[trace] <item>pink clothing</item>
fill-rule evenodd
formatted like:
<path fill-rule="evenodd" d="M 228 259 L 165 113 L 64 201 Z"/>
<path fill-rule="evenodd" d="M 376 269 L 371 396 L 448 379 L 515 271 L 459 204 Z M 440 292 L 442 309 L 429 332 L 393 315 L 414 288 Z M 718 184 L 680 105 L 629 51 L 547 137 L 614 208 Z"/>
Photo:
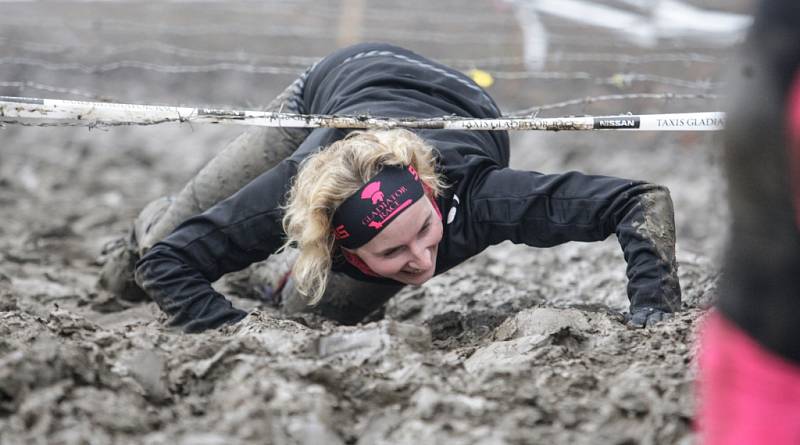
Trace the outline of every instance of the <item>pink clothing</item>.
<path fill-rule="evenodd" d="M 800 444 L 800 365 L 788 361 L 764 349 L 741 330 L 714 310 L 707 318 L 703 331 L 700 358 L 698 428 L 702 445 L 745 445 L 762 444 L 779 445 Z"/>

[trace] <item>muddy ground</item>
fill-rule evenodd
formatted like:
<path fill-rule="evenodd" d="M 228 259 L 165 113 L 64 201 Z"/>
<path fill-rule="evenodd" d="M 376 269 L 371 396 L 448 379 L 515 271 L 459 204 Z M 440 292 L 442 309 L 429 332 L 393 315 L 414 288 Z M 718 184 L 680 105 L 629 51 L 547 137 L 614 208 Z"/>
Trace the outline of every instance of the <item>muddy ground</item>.
<path fill-rule="evenodd" d="M 684 444 L 692 442 L 694 342 L 699 321 L 715 296 L 726 225 L 725 186 L 719 167 L 719 135 L 692 133 L 513 133 L 513 166 L 547 172 L 575 170 L 649 180 L 669 186 L 675 203 L 683 310 L 670 320 L 642 331 L 624 326 L 621 313 L 627 308 L 625 264 L 616 240 L 543 249 L 500 244 L 419 288 L 408 288 L 368 323 L 350 328 L 310 316 L 283 319 L 223 281 L 218 284 L 239 306 L 253 310 L 241 323 L 205 334 L 185 335 L 163 327 L 164 317 L 154 304 L 122 305 L 95 287 L 104 246 L 123 235 L 144 203 L 175 191 L 240 129 L 197 125 L 104 128 L 34 128 L 7 125 L 0 131 L 0 444 L 41 444 L 460 443 L 535 443 Z M 319 57 L 343 44 L 364 40 L 390 41 L 467 69 L 474 65 L 497 75 L 489 91 L 506 111 L 588 96 L 637 93 L 719 93 L 735 47 L 716 47 L 701 39 L 664 41 L 645 49 L 616 34 L 542 16 L 550 38 L 544 72 L 590 72 L 595 79 L 510 79 L 501 73 L 525 71 L 523 63 L 495 65 L 486 58 L 520 57 L 524 51 L 522 22 L 515 6 L 499 1 L 315 1 L 255 2 L 2 2 L 0 33 L 0 95 L 257 108 L 293 80 L 293 74 L 272 74 L 253 67 L 276 66 L 291 72 L 301 66 L 284 56 Z M 542 111 L 541 115 L 707 111 L 721 108 L 720 100 L 629 100 L 578 105 Z M 616 74 L 632 72 L 691 80 L 689 87 L 652 81 L 626 82 Z M 693 4 L 746 14 L 750 2 L 698 2 Z M 694 61 L 614 59 L 692 53 Z M 606 61 L 580 61 L 576 54 L 606 55 Z"/>

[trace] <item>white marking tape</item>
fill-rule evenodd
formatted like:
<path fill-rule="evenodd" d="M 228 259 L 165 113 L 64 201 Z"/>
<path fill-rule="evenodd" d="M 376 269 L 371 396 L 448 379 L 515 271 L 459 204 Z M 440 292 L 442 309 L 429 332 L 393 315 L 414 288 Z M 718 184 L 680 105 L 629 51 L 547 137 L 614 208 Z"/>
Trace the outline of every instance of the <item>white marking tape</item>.
<path fill-rule="evenodd" d="M 642 115 L 592 116 L 548 118 L 516 117 L 489 119 L 462 118 L 449 116 L 423 119 L 413 118 L 384 118 L 365 115 L 350 116 L 305 115 L 256 111 L 246 111 L 79 101 L 0 96 L 0 122 L 27 124 L 34 122 L 46 122 L 40 125 L 79 125 L 94 126 L 149 125 L 170 122 L 182 122 L 228 124 L 274 127 L 294 127 L 315 128 L 320 127 L 364 129 L 371 128 L 389 129 L 394 128 L 481 130 L 548 130 L 553 131 L 576 130 L 678 131 L 721 131 L 725 124 L 725 114 L 720 112 L 682 113 Z"/>

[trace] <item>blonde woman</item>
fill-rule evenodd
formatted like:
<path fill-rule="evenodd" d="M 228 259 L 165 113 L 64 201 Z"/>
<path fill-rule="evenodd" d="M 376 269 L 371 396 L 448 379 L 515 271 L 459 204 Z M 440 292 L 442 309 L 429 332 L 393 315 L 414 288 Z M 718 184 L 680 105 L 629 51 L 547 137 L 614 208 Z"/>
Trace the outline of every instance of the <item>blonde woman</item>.
<path fill-rule="evenodd" d="M 666 188 L 638 181 L 571 173 L 552 175 L 509 169 L 509 140 L 506 132 L 446 131 L 441 130 L 349 132 L 333 129 L 318 129 L 304 133 L 280 133 L 281 148 L 270 147 L 276 140 L 253 137 L 234 145 L 210 165 L 177 199 L 144 212 L 149 222 L 136 232 L 142 255 L 135 268 L 136 283 L 171 317 L 170 323 L 190 333 L 237 322 L 246 316 L 210 285 L 223 275 L 274 255 L 282 248 L 298 249 L 288 283 L 281 293 L 297 307 L 297 301 L 352 324 L 407 285 L 420 285 L 491 246 L 507 240 L 544 248 L 571 241 L 595 241 L 616 234 L 626 257 L 631 323 L 640 326 L 656 322 L 680 306 L 680 292 L 675 261 L 672 204 Z M 402 48 L 380 44 L 363 44 L 337 51 L 311 68 L 282 99 L 303 113 L 417 117 L 452 115 L 488 118 L 500 116 L 500 111 L 486 92 L 460 73 Z M 260 174 L 230 196 L 205 206 L 193 195 L 219 186 L 220 170 L 239 179 L 245 175 L 231 167 L 261 150 L 286 153 L 285 159 L 259 163 Z M 193 206 L 202 209 L 164 237 L 160 232 Z"/>

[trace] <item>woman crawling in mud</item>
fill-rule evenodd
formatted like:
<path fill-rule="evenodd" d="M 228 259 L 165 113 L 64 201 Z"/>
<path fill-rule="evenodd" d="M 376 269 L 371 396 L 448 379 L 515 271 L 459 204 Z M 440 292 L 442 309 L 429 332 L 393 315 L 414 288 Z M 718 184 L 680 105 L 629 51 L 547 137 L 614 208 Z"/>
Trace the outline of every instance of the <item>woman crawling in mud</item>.
<path fill-rule="evenodd" d="M 135 282 L 171 317 L 169 324 L 192 333 L 239 321 L 248 316 L 210 286 L 222 276 L 279 253 L 293 260 L 291 271 L 275 288 L 286 312 L 308 307 L 342 323 L 356 323 L 407 285 L 420 285 L 495 244 L 508 241 L 546 248 L 570 241 L 598 241 L 616 233 L 626 260 L 630 306 L 629 323 L 638 327 L 655 323 L 680 306 L 680 294 L 674 250 L 675 243 L 672 204 L 666 188 L 639 181 L 577 173 L 549 174 L 509 169 L 509 142 L 507 132 L 432 130 L 348 131 L 327 128 L 311 129 L 256 129 L 240 136 L 202 170 L 177 197 L 156 200 L 142 211 L 129 242 L 106 266 L 101 282 L 115 293 L 129 292 L 135 258 Z M 362 44 L 337 51 L 310 68 L 269 106 L 269 110 L 312 114 L 426 118 L 450 115 L 481 118 L 500 117 L 500 111 L 488 94 L 463 74 L 404 49 L 384 44 Z"/>

